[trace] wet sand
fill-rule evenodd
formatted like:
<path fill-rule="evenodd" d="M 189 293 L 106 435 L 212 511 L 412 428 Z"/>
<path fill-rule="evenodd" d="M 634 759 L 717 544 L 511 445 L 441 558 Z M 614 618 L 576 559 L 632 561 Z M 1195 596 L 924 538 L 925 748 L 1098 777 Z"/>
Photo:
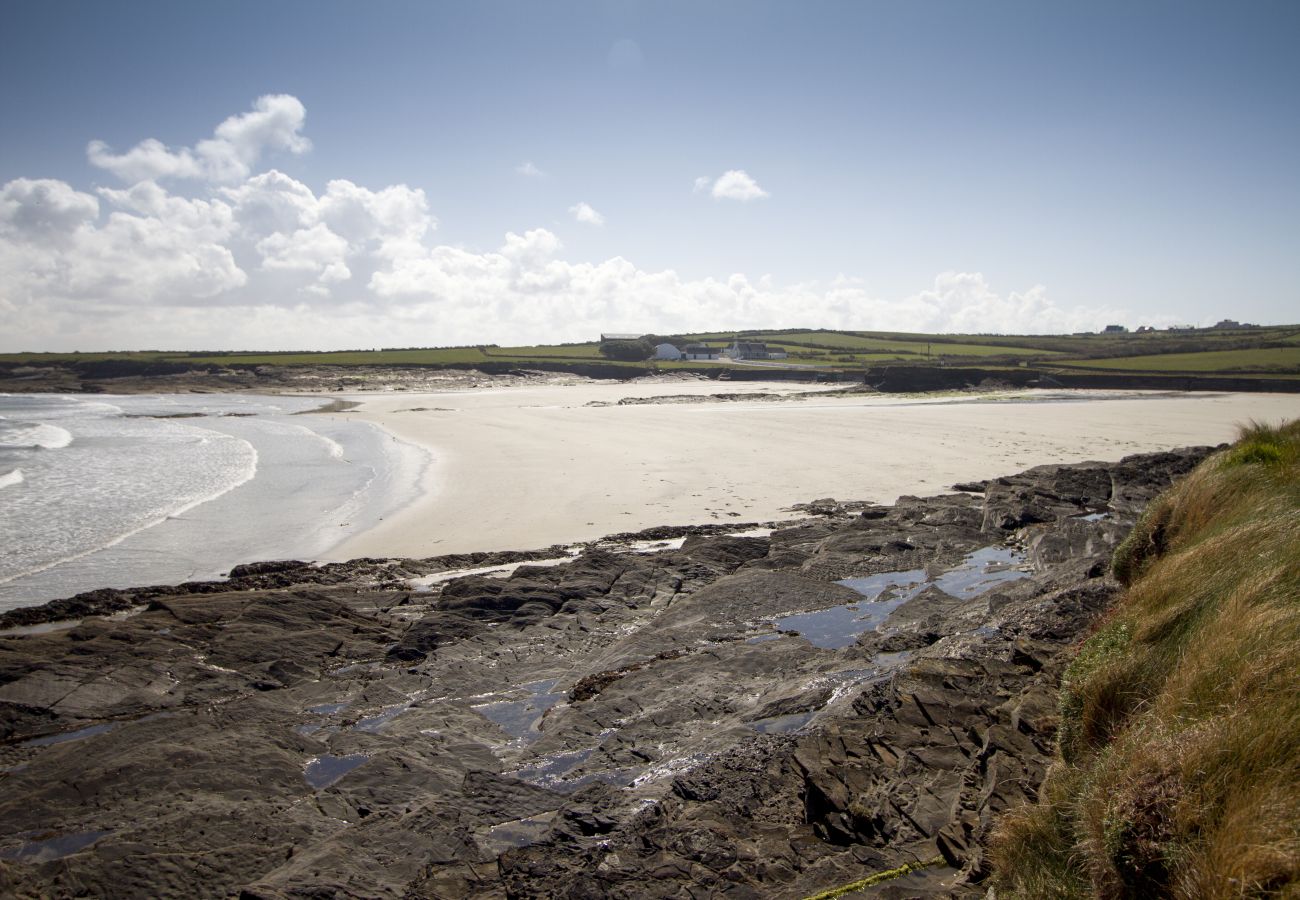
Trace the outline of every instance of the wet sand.
<path fill-rule="evenodd" d="M 823 394 L 796 400 L 587 406 L 628 397 L 720 393 L 806 393 L 827 389 L 805 385 L 674 383 L 521 387 L 464 391 L 348 395 L 362 404 L 354 414 L 432 452 L 434 459 L 408 506 L 328 553 L 332 561 L 362 556 L 419 556 L 480 550 L 536 548 L 662 525 L 760 521 L 790 517 L 789 506 L 825 497 L 893 502 L 900 495 L 942 494 L 955 482 L 989 478 L 1041 464 L 1116 459 L 1130 454 L 1231 440 L 1238 425 L 1253 419 L 1272 422 L 1300 417 L 1300 396 L 1280 394 L 1153 394 L 1073 391 L 936 397 Z"/>

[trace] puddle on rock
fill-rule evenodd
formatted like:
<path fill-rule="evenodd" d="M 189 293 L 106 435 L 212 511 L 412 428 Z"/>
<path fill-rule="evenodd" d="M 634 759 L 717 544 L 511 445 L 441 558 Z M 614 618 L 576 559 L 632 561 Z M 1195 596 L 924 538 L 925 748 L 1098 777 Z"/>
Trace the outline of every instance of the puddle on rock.
<path fill-rule="evenodd" d="M 809 711 L 801 713 L 784 715 L 751 721 L 747 725 L 757 732 L 765 734 L 773 734 L 797 732 L 810 722 L 817 711 Z"/>
<path fill-rule="evenodd" d="M 101 830 L 62 835 L 38 840 L 28 841 L 15 848 L 0 850 L 0 859 L 25 863 L 41 863 L 60 859 L 86 849 L 106 836 L 112 834 L 112 830 Z"/>
<path fill-rule="evenodd" d="M 773 624 L 780 631 L 796 631 L 815 646 L 826 649 L 837 649 L 851 645 L 861 633 L 876 628 L 896 607 L 920 592 L 925 586 L 926 573 L 923 569 L 887 572 L 861 578 L 846 579 L 838 583 L 862 593 L 866 600 L 814 612 L 794 614 L 776 619 Z"/>
<path fill-rule="evenodd" d="M 976 596 L 996 586 L 1027 577 L 1027 573 L 1016 568 L 1024 563 L 1026 557 L 1021 552 L 1003 547 L 986 547 L 971 553 L 961 563 L 934 579 L 932 583 L 947 594 L 964 599 Z"/>
<path fill-rule="evenodd" d="M 369 759 L 369 754 L 360 753 L 339 756 L 331 755 L 324 755 L 310 759 L 304 767 L 304 777 L 312 787 L 319 790 L 331 786 L 351 771 Z"/>
<path fill-rule="evenodd" d="M 895 668 L 906 662 L 912 655 L 914 651 L 906 650 L 901 651 L 883 652 L 876 654 L 872 659 L 873 664 L 883 671 Z"/>
<path fill-rule="evenodd" d="M 511 849 L 526 847 L 539 841 L 550 828 L 555 814 L 551 811 L 529 817 L 496 825 L 489 828 L 487 834 L 482 843 L 496 855 Z"/>
<path fill-rule="evenodd" d="M 520 768 L 509 774 L 518 779 L 535 785 L 551 787 L 561 782 L 564 775 L 588 759 L 595 751 L 595 747 L 571 751 L 564 751 L 539 757 L 533 762 Z"/>
<path fill-rule="evenodd" d="M 111 731 L 120 723 L 112 722 L 92 726 L 74 731 L 44 736 L 27 740 L 17 745 L 21 747 L 33 747 L 48 746 L 89 737 Z"/>
<path fill-rule="evenodd" d="M 331 715 L 341 711 L 349 706 L 349 702 L 346 701 L 342 702 L 321 704 L 309 707 L 305 710 L 309 713 L 320 715 Z"/>
<path fill-rule="evenodd" d="M 958 599 L 972 598 L 996 586 L 1027 577 L 1018 567 L 1025 561 L 1024 553 L 1004 547 L 985 547 L 971 553 L 960 563 L 931 578 L 923 569 L 887 572 L 864 577 L 845 579 L 837 582 L 862 594 L 865 600 L 813 612 L 795 614 L 774 619 L 773 625 L 779 630 L 794 630 L 818 648 L 837 649 L 849 646 L 864 632 L 875 629 L 897 608 L 932 585 Z"/>
<path fill-rule="evenodd" d="M 1110 518 L 1110 512 L 1097 512 L 1076 517 L 1083 521 L 1092 522 L 1103 521 Z"/>
<path fill-rule="evenodd" d="M 377 734 L 396 717 L 410 708 L 410 704 L 406 703 L 386 709 L 374 715 L 360 719 L 352 726 L 354 730 L 373 734 Z"/>
<path fill-rule="evenodd" d="M 553 692 L 557 679 L 524 684 L 515 689 L 529 692 L 530 696 L 519 700 L 505 700 L 471 706 L 474 710 L 497 725 L 512 737 L 530 741 L 540 736 L 538 725 L 545 712 L 567 697 L 567 692 Z"/>

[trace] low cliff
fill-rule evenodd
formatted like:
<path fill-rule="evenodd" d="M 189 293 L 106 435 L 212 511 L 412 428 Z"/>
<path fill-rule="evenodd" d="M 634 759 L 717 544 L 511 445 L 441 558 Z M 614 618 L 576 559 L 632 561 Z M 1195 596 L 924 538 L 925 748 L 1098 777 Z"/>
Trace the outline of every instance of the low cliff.
<path fill-rule="evenodd" d="M 1061 725 L 1057 751 L 1038 803 L 1009 814 L 996 841 L 999 897 L 1290 897 L 1300 890 L 1300 524 L 1300 421 L 1281 428 L 1251 427 L 1234 446 L 1216 454 L 1152 505 L 1114 557 L 1114 572 L 1128 588 L 1067 666 L 1059 702 Z"/>

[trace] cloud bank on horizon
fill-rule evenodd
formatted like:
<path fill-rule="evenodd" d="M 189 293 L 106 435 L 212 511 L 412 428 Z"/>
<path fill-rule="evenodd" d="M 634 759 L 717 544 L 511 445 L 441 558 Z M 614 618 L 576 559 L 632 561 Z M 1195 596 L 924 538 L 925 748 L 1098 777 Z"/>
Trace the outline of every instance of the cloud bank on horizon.
<path fill-rule="evenodd" d="M 498 248 L 474 250 L 436 241 L 438 223 L 422 190 L 399 183 L 372 190 L 340 177 L 318 191 L 263 162 L 271 155 L 308 153 L 305 106 L 293 95 L 260 96 L 248 112 L 230 116 L 192 147 L 169 147 L 152 137 L 120 152 L 95 139 L 87 145 L 87 160 L 123 183 L 84 192 L 62 180 L 21 177 L 0 186 L 0 313 L 8 324 L 0 350 L 145 349 L 309 349 L 490 343 L 511 344 L 589 340 L 602 331 L 676 332 L 789 326 L 934 332 L 1044 333 L 1092 329 L 1127 317 L 1121 310 L 1057 307 L 1041 285 L 1000 295 L 979 272 L 944 272 L 912 296 L 890 299 L 873 296 L 862 278 L 839 275 L 825 281 L 783 285 L 743 274 L 687 281 L 671 270 L 647 271 L 619 256 L 595 263 L 565 261 L 561 238 L 547 227 L 507 233 Z M 695 192 L 745 204 L 772 196 L 741 168 L 695 181 Z M 567 210 L 575 223 L 603 226 L 606 218 L 583 200 Z M 528 161 L 515 171 L 531 178 L 544 174 Z"/>

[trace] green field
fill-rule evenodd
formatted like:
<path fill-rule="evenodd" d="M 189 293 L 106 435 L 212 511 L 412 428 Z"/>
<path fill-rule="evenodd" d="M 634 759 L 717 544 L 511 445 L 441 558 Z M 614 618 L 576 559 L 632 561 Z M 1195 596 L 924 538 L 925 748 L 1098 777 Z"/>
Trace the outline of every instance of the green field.
<path fill-rule="evenodd" d="M 1210 351 L 1191 353 L 1174 353 L 1095 360 L 1072 360 L 1061 365 L 1098 369 L 1151 372 L 1191 372 L 1195 373 L 1289 371 L 1300 373 L 1300 346 L 1272 348 Z"/>
<path fill-rule="evenodd" d="M 1037 336 L 1007 335 L 931 335 L 890 332 L 859 332 L 795 329 L 665 335 L 654 338 L 681 346 L 696 342 L 723 349 L 737 339 L 785 349 L 789 365 L 852 371 L 883 364 L 970 366 L 985 369 L 1012 366 L 1068 370 L 1103 370 L 1109 372 L 1192 374 L 1249 374 L 1267 377 L 1300 375 L 1300 327 L 1291 325 L 1237 330 L 1215 329 Z M 502 347 L 491 345 L 442 348 L 415 348 L 318 352 L 143 351 L 110 353 L 36 353 L 0 354 L 0 365 L 97 367 L 98 377 L 109 377 L 104 366 L 129 368 L 132 363 L 171 368 L 178 366 L 394 366 L 433 367 L 512 366 L 579 367 L 596 363 L 638 368 L 716 370 L 728 362 L 612 362 L 601 356 L 597 341 L 570 344 Z"/>
<path fill-rule="evenodd" d="M 856 352 L 908 354 L 924 357 L 955 356 L 1033 356 L 1054 355 L 1054 351 L 1046 351 L 1016 346 L 966 343 L 922 337 L 913 340 L 891 339 L 856 333 L 790 332 L 765 336 L 768 342 L 787 343 L 794 346 L 835 348 Z"/>

